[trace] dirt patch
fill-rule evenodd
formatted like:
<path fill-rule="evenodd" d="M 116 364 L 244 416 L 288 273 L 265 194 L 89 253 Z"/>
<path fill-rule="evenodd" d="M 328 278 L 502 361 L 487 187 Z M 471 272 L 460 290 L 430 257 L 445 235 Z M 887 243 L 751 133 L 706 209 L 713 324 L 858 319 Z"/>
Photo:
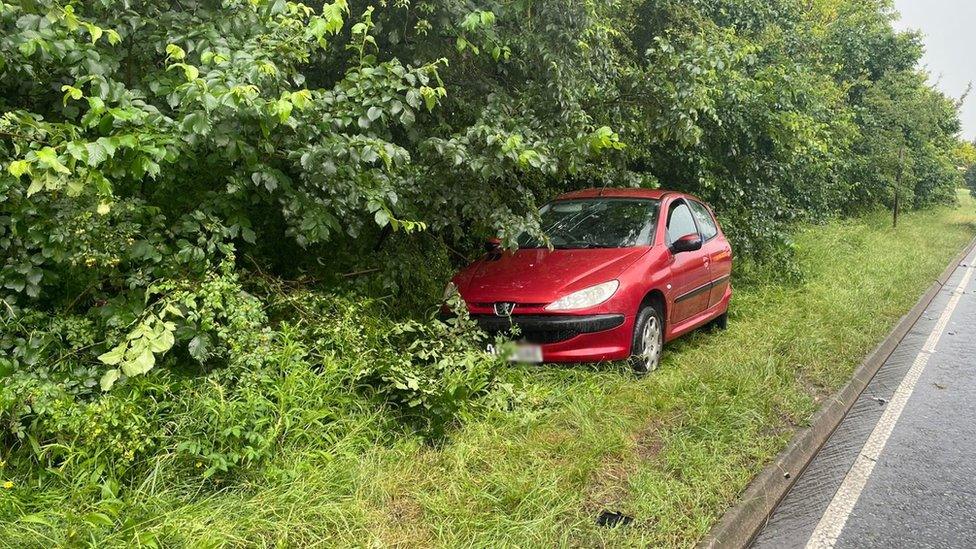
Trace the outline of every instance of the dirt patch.
<path fill-rule="evenodd" d="M 648 461 L 655 460 L 659 455 L 663 448 L 663 441 L 659 434 L 661 423 L 657 422 L 653 422 L 638 432 L 635 436 L 635 455 L 642 461 Z"/>
<path fill-rule="evenodd" d="M 418 522 L 423 516 L 423 509 L 412 497 L 406 496 L 395 496 L 390 499 L 386 506 L 388 514 L 392 522 L 399 525 Z"/>
<path fill-rule="evenodd" d="M 606 510 L 622 511 L 628 500 L 630 476 L 640 469 L 656 462 L 663 449 L 663 442 L 660 436 L 661 427 L 667 422 L 661 420 L 657 420 L 648 424 L 633 434 L 630 442 L 622 453 L 606 456 L 587 484 L 584 506 L 586 512 L 595 516 Z"/>
<path fill-rule="evenodd" d="M 803 367 L 800 365 L 796 365 L 797 372 L 800 372 L 797 377 L 798 382 L 802 388 L 803 392 L 811 397 L 816 405 L 819 406 L 823 400 L 829 396 L 831 392 L 828 387 L 816 382 L 803 372 Z"/>
<path fill-rule="evenodd" d="M 433 543 L 429 531 L 423 526 L 424 510 L 421 504 L 412 497 L 405 494 L 395 494 L 388 497 L 382 509 L 382 516 L 375 525 L 373 530 L 382 546 L 393 547 L 428 547 Z"/>

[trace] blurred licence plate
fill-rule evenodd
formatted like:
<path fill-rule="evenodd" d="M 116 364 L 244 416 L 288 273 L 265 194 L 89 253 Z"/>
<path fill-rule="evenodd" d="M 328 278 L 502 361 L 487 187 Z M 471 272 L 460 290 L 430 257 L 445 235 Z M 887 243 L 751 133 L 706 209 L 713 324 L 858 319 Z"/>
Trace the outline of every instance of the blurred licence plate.
<path fill-rule="evenodd" d="M 514 362 L 531 363 L 543 363 L 542 347 L 538 345 L 524 344 L 518 344 L 509 357 L 509 360 Z"/>

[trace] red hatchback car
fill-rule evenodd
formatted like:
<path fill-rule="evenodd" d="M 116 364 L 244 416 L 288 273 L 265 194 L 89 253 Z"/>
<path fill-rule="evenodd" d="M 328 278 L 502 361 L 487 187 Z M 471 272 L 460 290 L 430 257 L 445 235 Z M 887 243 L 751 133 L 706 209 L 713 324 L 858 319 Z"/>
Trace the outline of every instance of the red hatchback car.
<path fill-rule="evenodd" d="M 516 252 L 495 249 L 454 276 L 447 292 L 459 291 L 473 318 L 489 333 L 499 333 L 517 325 L 522 339 L 514 358 L 529 362 L 592 362 L 629 359 L 639 373 L 657 369 L 664 343 L 711 322 L 724 328 L 732 291 L 730 280 L 733 252 L 710 209 L 695 197 L 677 192 L 641 189 L 591 189 L 562 195 L 540 210 L 543 231 L 550 240 L 545 244 L 523 234 Z"/>

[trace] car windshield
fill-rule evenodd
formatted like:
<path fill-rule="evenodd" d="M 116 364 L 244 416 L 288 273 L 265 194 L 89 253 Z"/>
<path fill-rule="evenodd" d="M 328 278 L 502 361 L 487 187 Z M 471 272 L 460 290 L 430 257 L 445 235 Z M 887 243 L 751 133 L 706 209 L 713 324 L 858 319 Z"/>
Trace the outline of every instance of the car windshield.
<path fill-rule="evenodd" d="M 548 236 L 553 247 L 557 249 L 617 248 L 649 245 L 653 241 L 659 210 L 659 201 L 650 199 L 610 198 L 594 198 L 592 199 L 563 200 L 550 203 L 540 210 L 542 232 Z M 520 248 L 541 248 L 546 246 L 536 238 L 524 233 L 519 239 Z"/>

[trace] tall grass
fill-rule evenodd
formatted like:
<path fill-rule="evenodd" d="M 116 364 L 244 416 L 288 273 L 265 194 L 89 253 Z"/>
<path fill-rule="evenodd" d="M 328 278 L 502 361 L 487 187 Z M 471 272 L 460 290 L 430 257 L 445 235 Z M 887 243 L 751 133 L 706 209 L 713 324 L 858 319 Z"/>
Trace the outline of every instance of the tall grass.
<path fill-rule="evenodd" d="M 510 367 L 502 374 L 521 398 L 512 411 L 491 411 L 472 419 L 440 446 L 433 447 L 411 437 L 385 438 L 382 419 L 365 409 L 342 438 L 316 441 L 312 432 L 240 483 L 215 491 L 192 484 L 168 484 L 163 473 L 123 492 L 121 504 L 132 528 L 88 538 L 95 545 L 123 545 L 139 539 L 168 545 L 297 546 L 690 546 L 700 539 L 756 473 L 786 444 L 795 428 L 804 424 L 825 397 L 842 385 L 859 362 L 911 305 L 976 231 L 973 199 L 960 193 L 961 206 L 905 215 L 897 230 L 883 214 L 801 229 L 796 238 L 803 278 L 797 285 L 759 284 L 737 288 L 728 331 L 693 334 L 668 348 L 661 370 L 640 380 L 619 367 Z M 17 515 L 12 506 L 29 507 L 30 516 L 0 525 L 0 544 L 42 546 L 63 542 L 93 509 L 71 508 L 71 494 L 48 489 L 0 505 L 5 516 Z M 606 508 L 634 516 L 632 525 L 611 529 L 595 525 L 595 516 Z"/>

